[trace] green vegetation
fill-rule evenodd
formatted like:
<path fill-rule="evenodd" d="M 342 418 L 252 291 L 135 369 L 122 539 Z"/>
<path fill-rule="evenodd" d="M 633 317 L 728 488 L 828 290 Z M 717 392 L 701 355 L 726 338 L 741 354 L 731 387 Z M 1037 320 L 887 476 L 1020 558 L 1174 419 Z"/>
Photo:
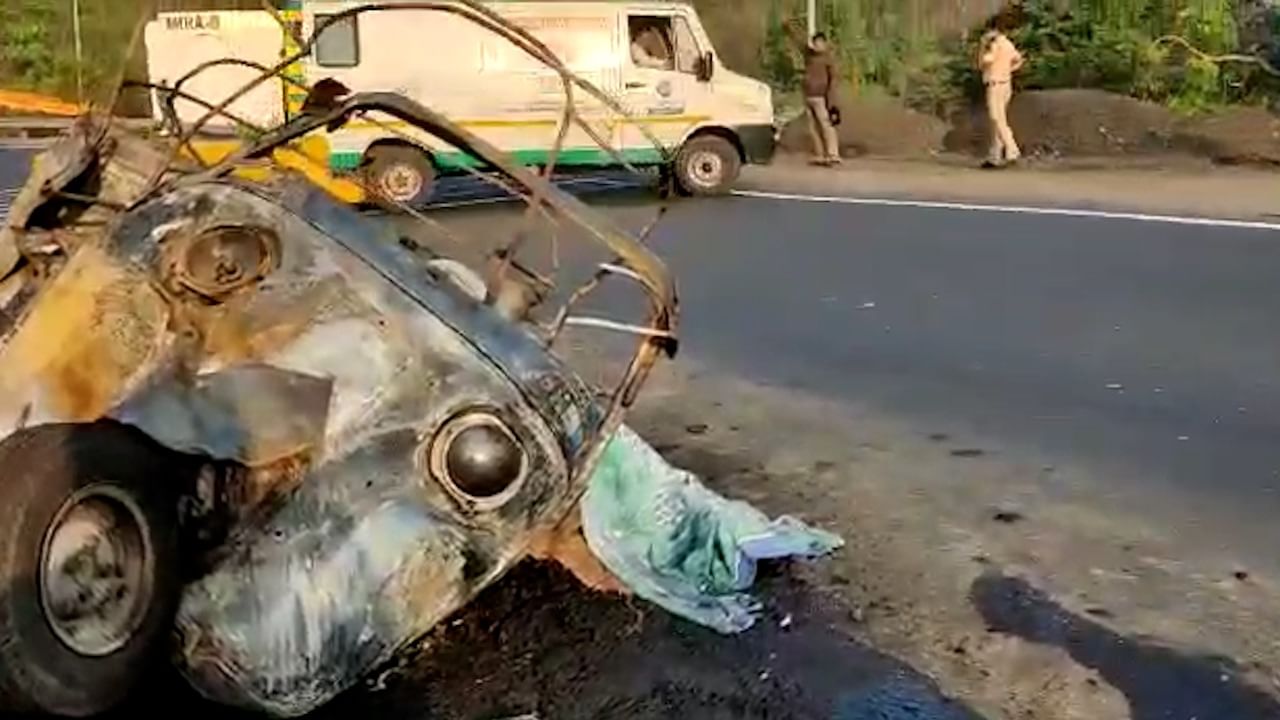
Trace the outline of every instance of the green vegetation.
<path fill-rule="evenodd" d="M 1027 88 L 1097 87 L 1163 103 L 1180 110 L 1195 111 L 1219 105 L 1280 97 L 1280 82 L 1252 64 L 1210 61 L 1177 41 L 1157 42 L 1172 35 L 1207 55 L 1253 51 L 1249 46 L 1266 42 L 1280 60 L 1280 10 L 1257 0 L 1024 0 L 1016 13 L 1017 29 L 1011 34 L 1029 58 L 1020 82 Z M 939 114 L 977 94 L 979 86 L 972 60 L 981 25 L 1002 6 L 1001 0 L 819 0 L 821 26 L 833 40 L 853 93 L 890 93 L 916 108 Z M 84 62 L 76 61 L 71 9 L 74 0 L 0 0 L 0 87 L 30 89 L 76 99 L 81 82 L 89 99 L 99 99 L 121 73 L 124 51 L 143 3 L 118 0 L 80 0 Z M 802 64 L 796 38 L 803 37 L 805 0 L 694 0 L 726 61 L 735 68 L 770 80 L 784 96 L 796 88 Z M 159 10 L 191 10 L 258 6 L 259 0 L 158 0 Z M 130 69 L 139 70 L 142 58 L 134 57 Z"/>
<path fill-rule="evenodd" d="M 1185 45 L 1157 41 L 1163 38 L 1181 38 L 1190 46 L 1210 55 L 1233 53 L 1240 47 L 1237 3 L 1230 0 L 1094 0 L 1063 16 L 1046 9 L 1044 2 L 1029 4 L 1025 20 L 1013 39 L 1025 48 L 1031 60 L 1024 79 L 1030 87 L 1098 87 L 1172 105 L 1176 109 L 1195 111 L 1221 104 L 1249 101 L 1276 89 L 1255 66 L 1237 63 L 1215 63 L 1188 51 Z"/>
<path fill-rule="evenodd" d="M 127 61 L 135 76 L 142 67 L 142 57 L 125 58 L 126 50 L 143 7 L 151 3 L 120 0 L 78 0 L 82 41 L 81 61 L 77 62 L 73 16 L 73 0 L 0 0 L 0 88 L 31 90 L 84 101 L 106 100 L 110 95 Z M 258 0 L 159 0 L 156 7 L 161 10 L 197 10 L 213 8 L 260 7 Z"/>
<path fill-rule="evenodd" d="M 1280 84 L 1255 65 L 1238 62 L 1216 62 L 1205 57 L 1241 52 L 1242 0 L 1026 0 L 1009 14 L 1017 28 L 1010 34 L 1029 59 L 1020 80 L 1024 88 L 1041 89 L 1072 87 L 1101 88 L 1163 103 L 1180 110 L 1195 111 L 1227 103 L 1251 102 L 1280 95 Z M 972 62 L 984 17 L 957 13 L 954 4 L 921 0 L 830 0 L 821 3 L 820 25 L 835 42 L 843 68 L 856 92 L 886 90 L 919 109 L 939 113 L 979 91 L 980 82 Z M 803 0 L 769 0 L 765 37 L 761 45 L 760 72 L 784 93 L 794 87 L 798 78 L 799 55 L 789 29 L 802 24 Z M 1266 25 L 1280 22 L 1280 14 L 1272 8 L 1270 17 L 1262 17 L 1263 37 L 1278 38 Z"/>

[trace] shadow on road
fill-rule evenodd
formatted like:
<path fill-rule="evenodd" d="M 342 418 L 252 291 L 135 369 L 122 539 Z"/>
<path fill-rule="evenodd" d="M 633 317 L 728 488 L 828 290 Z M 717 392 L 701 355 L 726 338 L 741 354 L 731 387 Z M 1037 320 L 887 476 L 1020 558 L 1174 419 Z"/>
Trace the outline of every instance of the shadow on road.
<path fill-rule="evenodd" d="M 1194 718 L 1198 720 L 1267 720 L 1280 718 L 1280 706 L 1274 697 L 1246 683 L 1240 676 L 1240 668 L 1229 658 L 1184 653 L 1132 636 L 1124 636 L 1095 622 L 1070 613 L 1025 580 L 994 572 L 978 577 L 971 589 L 971 600 L 992 631 L 1012 635 L 1033 642 L 1062 648 L 1078 663 L 1096 671 L 1128 699 L 1132 720 L 1168 720 L 1174 718 Z"/>
<path fill-rule="evenodd" d="M 583 199 L 593 198 L 615 194 L 644 194 L 649 196 L 650 202 L 656 195 L 655 179 L 648 174 L 630 172 L 625 170 L 609 171 L 601 170 L 592 172 L 560 173 L 554 176 L 554 182 L 560 189 Z M 444 209 L 495 204 L 516 200 L 515 196 L 496 186 L 481 176 L 462 175 L 443 178 L 436 187 L 426 209 Z"/>

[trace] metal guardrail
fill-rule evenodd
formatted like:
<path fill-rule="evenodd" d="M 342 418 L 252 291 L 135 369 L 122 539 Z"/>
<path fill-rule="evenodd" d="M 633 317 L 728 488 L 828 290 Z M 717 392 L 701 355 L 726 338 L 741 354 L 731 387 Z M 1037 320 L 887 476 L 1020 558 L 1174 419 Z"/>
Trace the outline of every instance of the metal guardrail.
<path fill-rule="evenodd" d="M 28 116 L 0 116 L 0 146 L 12 147 L 16 145 L 27 147 L 36 147 L 50 143 L 69 129 L 74 121 L 74 117 Z M 153 125 L 150 119 L 140 118 L 118 118 L 116 121 L 139 130 Z"/>
<path fill-rule="evenodd" d="M 73 122 L 73 118 L 55 117 L 0 117 L 0 139 L 15 139 L 28 140 L 42 138 L 53 138 L 67 130 Z"/>

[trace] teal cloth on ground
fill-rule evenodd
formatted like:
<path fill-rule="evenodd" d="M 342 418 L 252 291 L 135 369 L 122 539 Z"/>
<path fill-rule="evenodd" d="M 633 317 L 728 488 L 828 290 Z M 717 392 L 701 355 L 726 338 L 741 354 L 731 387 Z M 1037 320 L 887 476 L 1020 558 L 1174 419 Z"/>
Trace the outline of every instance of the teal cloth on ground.
<path fill-rule="evenodd" d="M 827 554 L 843 546 L 842 538 L 787 516 L 772 520 L 746 502 L 730 500 L 708 490 L 694 474 L 674 467 L 632 430 L 623 426 L 605 449 L 582 502 L 584 534 L 595 556 L 634 593 L 683 618 L 730 635 L 752 627 L 762 606 L 746 591 L 754 584 L 757 560 L 792 557 L 812 558 Z"/>

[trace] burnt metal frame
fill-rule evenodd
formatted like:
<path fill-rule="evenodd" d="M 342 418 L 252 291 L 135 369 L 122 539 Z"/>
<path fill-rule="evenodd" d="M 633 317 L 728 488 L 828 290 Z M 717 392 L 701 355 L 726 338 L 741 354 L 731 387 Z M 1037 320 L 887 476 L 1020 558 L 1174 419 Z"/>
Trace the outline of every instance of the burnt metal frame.
<path fill-rule="evenodd" d="M 177 139 L 165 167 L 152 176 L 136 203 L 144 202 L 168 186 L 225 178 L 240 162 L 271 157 L 273 151 L 320 129 L 336 130 L 355 116 L 373 112 L 388 114 L 481 160 L 517 184 L 515 188 L 489 175 L 484 177 L 528 203 L 530 220 L 536 212 L 564 217 L 590 231 L 590 236 L 614 255 L 615 261 L 601 264 L 594 276 L 574 291 L 546 332 L 549 346 L 566 326 L 594 327 L 634 334 L 641 338 L 624 375 L 612 393 L 600 434 L 606 438 L 616 429 L 660 355 L 673 356 L 677 349 L 676 331 L 678 312 L 675 286 L 665 266 L 643 243 L 656 221 L 637 240 L 549 182 L 571 122 L 575 124 L 623 167 L 636 171 L 577 111 L 573 95 L 576 87 L 625 118 L 631 115 L 617 100 L 567 68 L 549 48 L 535 36 L 475 0 L 453 0 L 367 3 L 329 14 L 303 39 L 269 2 L 262 4 L 299 48 L 272 67 L 230 57 L 203 63 L 189 71 L 170 88 L 155 88 L 166 94 L 166 117 Z M 437 113 L 400 95 L 389 93 L 359 93 L 347 97 L 326 112 L 299 116 L 267 131 L 228 112 L 228 107 L 266 81 L 277 77 L 296 87 L 311 90 L 306 84 L 288 77 L 285 70 L 311 53 L 320 35 L 333 24 L 371 12 L 442 11 L 458 15 L 504 38 L 560 75 L 566 105 L 557 122 L 556 137 L 541 176 L 518 164 L 507 154 Z M 574 305 L 613 275 L 639 283 L 649 300 L 650 314 L 644 326 L 570 314 Z M 191 143 L 210 120 L 221 115 L 254 133 L 258 137 L 212 166 L 206 165 Z M 216 103 L 200 100 L 183 91 L 182 86 L 202 72 L 221 65 L 238 65 L 261 71 L 259 75 Z M 513 265 L 544 285 L 546 280 L 518 266 L 514 250 L 525 234 L 520 232 L 499 254 L 498 283 Z M 207 110 L 192 126 L 183 129 L 173 106 L 175 97 L 194 101 Z M 203 168 L 195 173 L 169 174 L 185 147 Z M 673 162 L 672 154 L 643 122 L 637 126 L 659 152 L 664 166 Z M 427 217 L 409 210 L 417 219 L 434 224 Z M 595 453 L 603 450 L 603 443 L 596 442 Z M 659 209 L 659 220 L 667 208 Z"/>

